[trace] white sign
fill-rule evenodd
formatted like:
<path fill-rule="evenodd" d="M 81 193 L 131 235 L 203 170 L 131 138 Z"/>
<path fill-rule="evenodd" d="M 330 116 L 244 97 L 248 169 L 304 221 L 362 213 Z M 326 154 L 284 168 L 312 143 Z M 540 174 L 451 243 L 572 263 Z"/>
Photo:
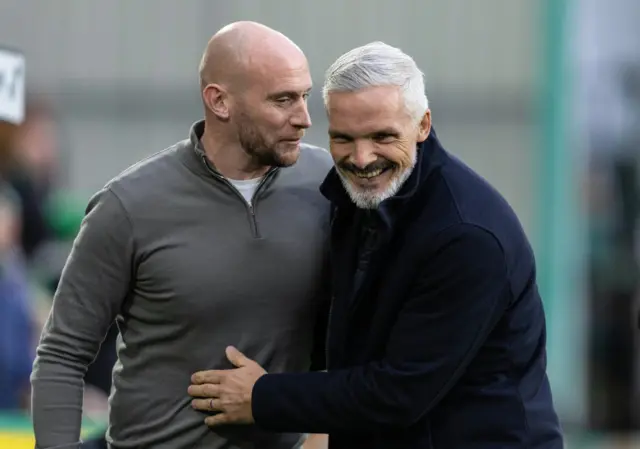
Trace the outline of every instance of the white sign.
<path fill-rule="evenodd" d="M 25 110 L 25 60 L 24 55 L 16 51 L 7 49 L 0 47 L 0 121 L 4 121 L 16 124 L 20 124 L 24 120 Z"/>

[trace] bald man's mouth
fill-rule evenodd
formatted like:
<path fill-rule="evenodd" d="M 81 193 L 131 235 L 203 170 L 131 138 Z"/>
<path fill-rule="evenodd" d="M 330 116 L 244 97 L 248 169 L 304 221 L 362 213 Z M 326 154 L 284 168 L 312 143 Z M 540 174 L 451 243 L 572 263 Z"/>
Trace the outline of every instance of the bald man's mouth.
<path fill-rule="evenodd" d="M 280 141 L 293 144 L 299 144 L 301 141 L 302 137 L 297 137 L 299 138 L 293 138 L 283 139 Z"/>

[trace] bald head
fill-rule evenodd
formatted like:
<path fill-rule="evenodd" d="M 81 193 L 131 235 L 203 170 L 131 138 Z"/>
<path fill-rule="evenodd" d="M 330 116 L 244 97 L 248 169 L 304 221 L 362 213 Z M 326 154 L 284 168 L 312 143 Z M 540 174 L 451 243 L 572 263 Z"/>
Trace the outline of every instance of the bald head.
<path fill-rule="evenodd" d="M 201 139 L 209 152 L 218 154 L 213 160 L 217 168 L 232 174 L 241 165 L 245 165 L 252 174 L 263 173 L 262 168 L 272 166 L 289 166 L 297 161 L 300 140 L 311 123 L 307 108 L 307 99 L 312 86 L 312 82 L 307 60 L 300 48 L 284 35 L 266 26 L 253 22 L 237 22 L 224 27 L 211 38 L 203 55 L 200 67 L 201 91 L 205 115 L 205 131 Z"/>
<path fill-rule="evenodd" d="M 234 82 L 244 80 L 249 76 L 269 71 L 271 67 L 288 62 L 302 61 L 306 64 L 306 59 L 300 48 L 286 36 L 277 31 L 259 23 L 248 21 L 242 21 L 230 24 L 222 28 L 210 39 L 202 57 L 199 69 L 200 79 L 202 86 L 212 83 L 230 85 Z"/>

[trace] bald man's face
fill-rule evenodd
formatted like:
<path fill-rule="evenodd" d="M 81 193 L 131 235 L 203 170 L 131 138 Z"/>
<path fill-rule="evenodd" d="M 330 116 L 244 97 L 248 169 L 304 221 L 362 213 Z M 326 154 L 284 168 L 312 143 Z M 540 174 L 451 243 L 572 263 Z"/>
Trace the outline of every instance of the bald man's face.
<path fill-rule="evenodd" d="M 238 89 L 232 97 L 232 106 L 230 110 L 231 121 L 235 126 L 239 140 L 243 148 L 258 164 L 266 166 L 290 166 L 296 162 L 299 155 L 300 143 L 305 131 L 311 124 L 307 106 L 307 100 L 312 83 L 306 59 L 302 56 L 285 60 L 281 58 L 273 58 L 262 64 L 256 64 L 255 69 L 248 73 L 242 89 Z"/>

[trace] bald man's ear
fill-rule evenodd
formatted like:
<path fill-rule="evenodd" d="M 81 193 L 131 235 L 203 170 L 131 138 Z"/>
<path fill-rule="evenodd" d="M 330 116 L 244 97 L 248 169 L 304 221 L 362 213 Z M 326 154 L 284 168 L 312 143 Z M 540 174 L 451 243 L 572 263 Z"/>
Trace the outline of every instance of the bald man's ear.
<path fill-rule="evenodd" d="M 217 84 L 209 84 L 204 87 L 202 94 L 204 102 L 208 110 L 221 120 L 228 120 L 230 115 L 229 110 L 229 96 L 226 90 L 221 86 Z"/>

